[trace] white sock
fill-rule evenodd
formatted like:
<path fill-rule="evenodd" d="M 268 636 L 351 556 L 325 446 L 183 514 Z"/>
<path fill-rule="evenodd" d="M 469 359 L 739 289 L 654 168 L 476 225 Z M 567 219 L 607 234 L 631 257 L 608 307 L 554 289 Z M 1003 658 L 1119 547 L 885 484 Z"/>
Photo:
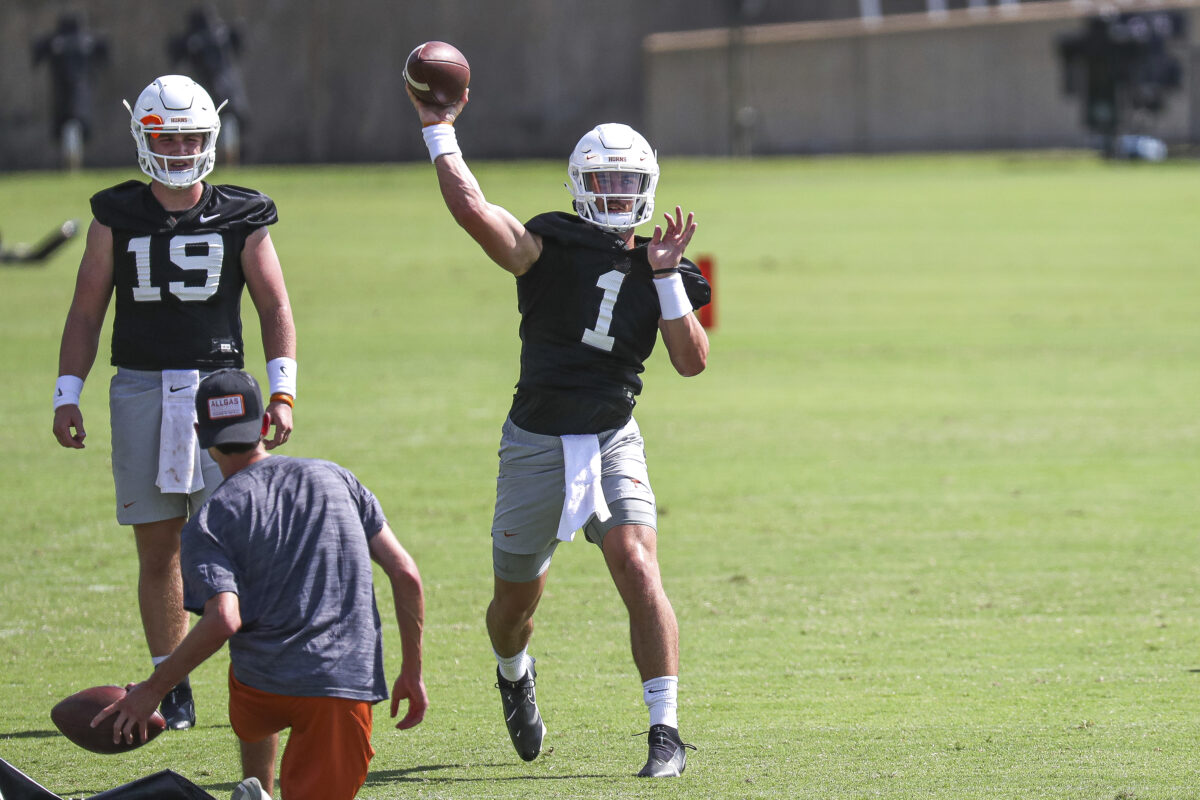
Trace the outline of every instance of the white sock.
<path fill-rule="evenodd" d="M 674 676 L 664 676 L 645 681 L 643 685 L 643 699 L 649 710 L 650 725 L 664 724 L 677 729 L 678 725 L 678 678 Z"/>
<path fill-rule="evenodd" d="M 502 657 L 493 650 L 502 677 L 510 681 L 517 681 L 524 677 L 533 665 L 534 661 L 528 654 L 526 648 L 510 658 Z"/>
<path fill-rule="evenodd" d="M 156 656 L 152 657 L 152 664 L 156 667 L 168 658 L 169 658 L 169 654 L 164 656 Z"/>

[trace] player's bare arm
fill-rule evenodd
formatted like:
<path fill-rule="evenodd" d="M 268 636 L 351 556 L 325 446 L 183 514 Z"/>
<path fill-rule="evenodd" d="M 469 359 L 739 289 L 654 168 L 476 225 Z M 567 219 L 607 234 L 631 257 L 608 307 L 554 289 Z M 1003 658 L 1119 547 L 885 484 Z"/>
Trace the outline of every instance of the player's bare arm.
<path fill-rule="evenodd" d="M 242 262 L 247 288 L 258 313 L 265 356 L 268 361 L 279 357 L 296 358 L 296 335 L 292 312 L 279 259 L 267 229 L 262 227 L 247 239 L 242 257 Z M 272 449 L 287 441 L 293 428 L 292 407 L 283 401 L 271 401 L 266 408 L 273 430 L 273 437 L 265 441 L 266 449 Z"/>
<path fill-rule="evenodd" d="M 221 648 L 225 643 L 241 626 L 239 597 L 231 592 L 220 592 L 207 601 L 201 618 L 171 655 L 157 667 L 147 680 L 127 686 L 127 695 L 99 712 L 92 720 L 92 727 L 96 727 L 106 718 L 116 713 L 113 723 L 113 741 L 132 743 L 135 729 L 140 733 L 140 741 L 146 741 L 148 734 L 148 722 L 164 696 L 193 670 Z"/>
<path fill-rule="evenodd" d="M 481 247 L 492 260 L 506 270 L 517 276 L 524 274 L 540 257 L 542 244 L 540 237 L 528 231 L 520 221 L 504 208 L 487 201 L 479 184 L 460 153 L 447 153 L 436 158 L 435 164 L 442 196 L 453 217 Z M 461 99 L 453 105 L 442 107 L 427 104 L 415 97 L 410 88 L 406 87 L 411 101 L 416 109 L 423 126 L 440 125 L 453 125 L 469 99 L 469 90 L 465 91 Z"/>
<path fill-rule="evenodd" d="M 382 529 L 369 540 L 371 558 L 382 566 L 391 583 L 396 617 L 401 636 L 403 657 L 401 671 L 392 688 L 391 717 L 396 718 L 401 700 L 408 700 L 408 712 L 396 726 L 399 730 L 410 728 L 422 722 L 428 706 L 428 700 L 422 675 L 424 608 L 423 586 L 416 563 L 395 537 L 386 522 Z"/>
<path fill-rule="evenodd" d="M 660 319 L 659 327 L 672 364 L 679 374 L 688 377 L 700 374 L 706 367 L 709 344 L 707 335 L 693 312 L 676 319 Z M 665 213 L 666 229 L 661 226 L 656 226 L 647 250 L 647 255 L 652 269 L 657 272 L 678 269 L 683 255 L 697 228 L 693 213 L 689 212 L 684 221 L 681 207 L 676 206 L 674 216 Z"/>
<path fill-rule="evenodd" d="M 70 375 L 85 380 L 97 355 L 100 333 L 113 290 L 112 234 L 111 228 L 93 220 L 88 230 L 85 251 L 80 264 L 73 298 L 64 327 L 60 348 L 58 375 Z M 55 411 L 53 427 L 54 435 L 63 447 L 83 449 L 86 433 L 79 404 L 60 405 Z"/>

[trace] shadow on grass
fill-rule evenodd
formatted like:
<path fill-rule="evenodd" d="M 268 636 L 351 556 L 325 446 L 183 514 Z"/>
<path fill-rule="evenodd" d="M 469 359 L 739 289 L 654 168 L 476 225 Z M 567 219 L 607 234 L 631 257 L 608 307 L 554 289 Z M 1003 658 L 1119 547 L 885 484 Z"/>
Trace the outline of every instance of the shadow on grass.
<path fill-rule="evenodd" d="M 490 776 L 468 777 L 436 776 L 426 777 L 422 774 L 446 770 L 490 768 L 503 769 L 512 764 L 437 764 L 417 766 L 407 769 L 378 771 L 369 773 L 365 781 L 364 786 L 381 785 L 396 783 L 443 783 L 447 784 L 510 781 L 528 781 L 571 780 L 593 778 L 608 778 L 612 776 L 597 774 L 581 774 L 546 776 L 541 775 L 496 777 Z M 203 790 L 212 794 L 231 791 L 237 783 L 221 782 L 199 784 Z"/>
<path fill-rule="evenodd" d="M 422 773 L 430 773 L 443 770 L 492 768 L 501 769 L 510 768 L 512 764 L 481 764 L 463 765 L 459 764 L 427 765 L 418 766 L 406 769 L 371 772 L 365 781 L 365 785 L 411 782 L 438 783 L 466 783 L 516 781 L 549 781 L 572 780 L 592 778 L 609 778 L 609 775 L 590 774 L 538 775 L 458 777 L 450 776 L 426 776 Z"/>
<path fill-rule="evenodd" d="M 34 739 L 59 737 L 63 735 L 56 730 L 30 730 L 10 733 L 0 734 L 0 741 L 8 739 Z"/>

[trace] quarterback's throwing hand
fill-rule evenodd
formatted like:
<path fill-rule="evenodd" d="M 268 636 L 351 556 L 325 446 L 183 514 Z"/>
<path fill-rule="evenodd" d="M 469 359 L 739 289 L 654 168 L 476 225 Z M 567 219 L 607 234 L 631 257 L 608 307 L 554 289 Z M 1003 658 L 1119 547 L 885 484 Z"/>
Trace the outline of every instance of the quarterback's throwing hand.
<path fill-rule="evenodd" d="M 405 88 L 410 100 L 417 111 L 421 122 L 423 126 L 439 124 L 448 124 L 453 125 L 456 119 L 468 101 L 469 89 L 465 90 L 461 98 L 455 103 L 448 106 L 439 106 L 426 103 L 415 96 L 412 90 L 406 83 Z"/>

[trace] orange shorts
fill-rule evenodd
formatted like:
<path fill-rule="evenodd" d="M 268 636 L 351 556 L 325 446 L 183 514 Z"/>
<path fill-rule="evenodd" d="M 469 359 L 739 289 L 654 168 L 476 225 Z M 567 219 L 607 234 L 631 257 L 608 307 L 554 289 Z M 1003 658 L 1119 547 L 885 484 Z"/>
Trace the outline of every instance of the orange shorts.
<path fill-rule="evenodd" d="M 375 752 L 371 745 L 372 721 L 372 703 L 333 697 L 305 697 L 278 695 L 249 687 L 236 679 L 231 665 L 229 673 L 229 719 L 234 732 L 244 742 L 258 742 L 285 729 L 290 729 L 279 772 L 279 789 L 284 800 L 352 800 L 366 780 L 369 763 Z"/>

